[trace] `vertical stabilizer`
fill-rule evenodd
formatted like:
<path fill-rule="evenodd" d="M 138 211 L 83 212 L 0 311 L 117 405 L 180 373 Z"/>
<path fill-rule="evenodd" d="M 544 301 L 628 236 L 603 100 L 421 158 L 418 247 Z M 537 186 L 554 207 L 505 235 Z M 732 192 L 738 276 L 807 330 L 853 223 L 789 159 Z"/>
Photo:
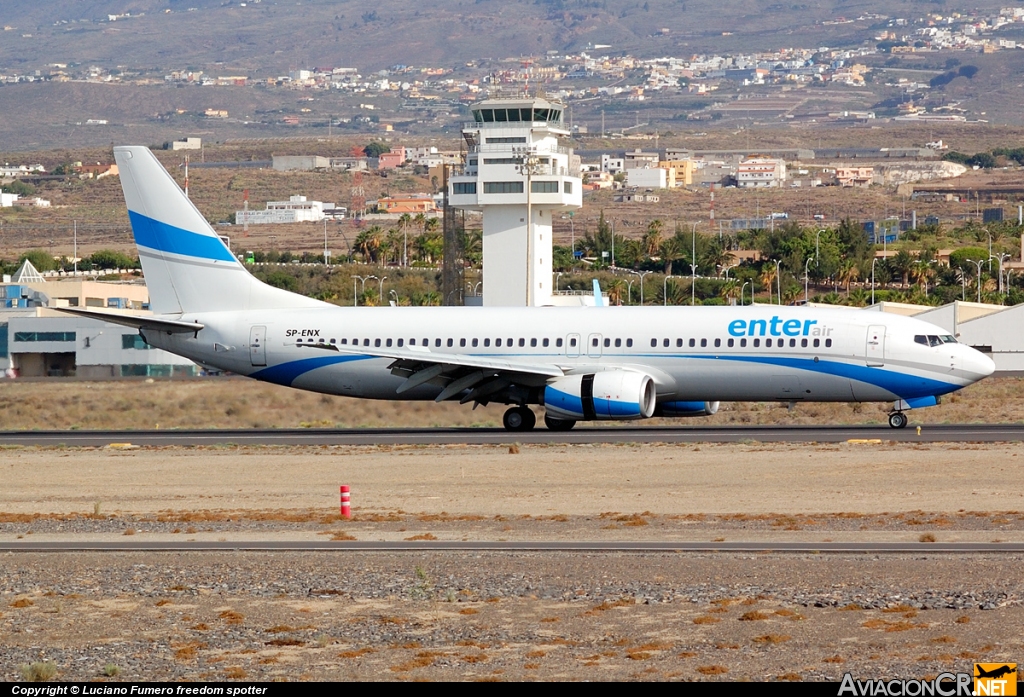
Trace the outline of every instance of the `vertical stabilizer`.
<path fill-rule="evenodd" d="M 150 297 L 151 308 L 158 314 L 320 306 L 320 302 L 265 285 L 248 273 L 148 148 L 141 146 L 123 146 L 113 148 L 129 215 Z"/>

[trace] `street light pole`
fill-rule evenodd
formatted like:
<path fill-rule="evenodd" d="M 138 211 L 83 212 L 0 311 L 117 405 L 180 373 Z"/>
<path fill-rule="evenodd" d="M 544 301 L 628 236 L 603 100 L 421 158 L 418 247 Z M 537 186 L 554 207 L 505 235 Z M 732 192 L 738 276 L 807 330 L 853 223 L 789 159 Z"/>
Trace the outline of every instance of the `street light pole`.
<path fill-rule="evenodd" d="M 691 306 L 695 306 L 695 288 L 696 270 L 697 266 L 696 262 L 695 241 L 695 231 L 699 221 L 693 224 L 691 233 L 692 239 L 691 262 Z"/>
<path fill-rule="evenodd" d="M 874 305 L 875 303 L 875 265 L 879 258 L 875 257 L 872 262 L 871 275 L 871 285 L 872 289 L 871 296 L 871 304 Z"/>
<path fill-rule="evenodd" d="M 747 281 L 742 284 L 741 291 L 740 306 L 744 306 L 744 297 L 745 289 L 746 285 L 750 284 L 752 282 L 748 281 Z M 752 291 L 753 293 L 753 289 L 752 287 Z"/>
<path fill-rule="evenodd" d="M 814 257 L 809 257 L 805 263 L 805 303 L 806 305 L 809 301 L 808 285 L 809 281 L 809 263 L 816 258 Z"/>
<path fill-rule="evenodd" d="M 383 284 L 387 277 L 385 276 L 379 279 L 379 303 L 382 304 L 383 302 Z"/>
<path fill-rule="evenodd" d="M 977 301 L 980 305 L 981 301 L 981 267 L 987 262 L 983 261 L 976 261 L 968 259 L 969 262 L 976 265 L 977 269 Z"/>
<path fill-rule="evenodd" d="M 663 281 L 663 305 L 667 307 L 667 281 L 675 276 L 670 275 L 666 275 Z"/>
<path fill-rule="evenodd" d="M 777 277 L 778 299 L 778 303 L 781 307 L 782 303 L 781 292 L 781 260 L 776 260 L 775 262 L 777 269 Z"/>
<path fill-rule="evenodd" d="M 642 306 L 644 303 L 644 289 L 643 283 L 644 277 L 653 272 L 649 271 L 640 272 L 634 271 L 629 272 L 638 276 L 640 280 L 640 305 Z"/>

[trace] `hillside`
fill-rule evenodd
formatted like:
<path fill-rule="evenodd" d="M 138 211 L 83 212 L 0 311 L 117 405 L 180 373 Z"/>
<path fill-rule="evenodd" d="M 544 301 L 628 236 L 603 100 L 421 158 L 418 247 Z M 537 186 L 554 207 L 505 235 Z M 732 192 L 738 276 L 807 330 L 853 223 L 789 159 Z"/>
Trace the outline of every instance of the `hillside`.
<path fill-rule="evenodd" d="M 610 51 L 643 57 L 766 50 L 789 46 L 850 46 L 872 38 L 880 20 L 856 18 L 877 13 L 890 17 L 919 17 L 928 12 L 952 12 L 953 4 L 905 0 L 823 0 L 789 3 L 767 3 L 754 0 L 641 0 L 619 3 L 596 0 L 443 0 L 425 5 L 394 0 L 306 0 L 292 4 L 255 0 L 244 3 L 220 0 L 55 0 L 45 3 L 8 3 L 4 10 L 5 37 L 0 43 L 0 68 L 43 68 L 53 63 L 119 65 L 128 70 L 195 68 L 229 74 L 239 72 L 272 77 L 294 69 L 321 66 L 350 66 L 366 72 L 399 64 L 452 66 L 467 61 L 582 51 L 590 44 L 611 45 Z M 993 0 L 974 0 L 970 10 L 998 8 L 1005 3 Z M 853 22 L 823 24 L 841 17 Z"/>

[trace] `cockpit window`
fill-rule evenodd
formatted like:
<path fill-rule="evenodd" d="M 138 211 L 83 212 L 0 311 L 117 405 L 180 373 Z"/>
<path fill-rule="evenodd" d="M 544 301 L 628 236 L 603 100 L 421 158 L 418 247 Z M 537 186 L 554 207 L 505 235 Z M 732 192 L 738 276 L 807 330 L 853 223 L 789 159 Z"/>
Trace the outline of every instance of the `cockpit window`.
<path fill-rule="evenodd" d="M 927 336 L 923 335 L 915 335 L 914 339 L 915 343 L 922 344 L 920 345 L 928 346 L 929 344 Z"/>
<path fill-rule="evenodd" d="M 941 345 L 942 341 L 938 336 L 934 335 L 929 335 L 928 338 L 930 347 L 935 347 Z"/>
<path fill-rule="evenodd" d="M 944 335 L 940 337 L 943 342 L 946 343 L 957 343 L 957 339 L 954 336 L 950 335 Z"/>

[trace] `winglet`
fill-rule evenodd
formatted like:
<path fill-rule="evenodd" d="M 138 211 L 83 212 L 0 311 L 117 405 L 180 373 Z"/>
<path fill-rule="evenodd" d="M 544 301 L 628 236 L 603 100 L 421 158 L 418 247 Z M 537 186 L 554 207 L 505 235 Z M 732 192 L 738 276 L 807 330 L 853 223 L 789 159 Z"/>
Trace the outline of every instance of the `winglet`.
<path fill-rule="evenodd" d="M 593 287 L 594 303 L 597 308 L 603 306 L 603 297 L 599 281 L 598 279 L 593 279 Z"/>

